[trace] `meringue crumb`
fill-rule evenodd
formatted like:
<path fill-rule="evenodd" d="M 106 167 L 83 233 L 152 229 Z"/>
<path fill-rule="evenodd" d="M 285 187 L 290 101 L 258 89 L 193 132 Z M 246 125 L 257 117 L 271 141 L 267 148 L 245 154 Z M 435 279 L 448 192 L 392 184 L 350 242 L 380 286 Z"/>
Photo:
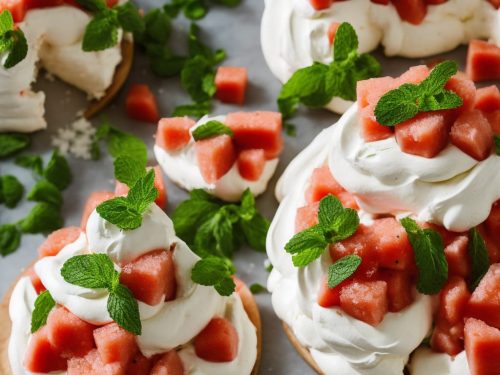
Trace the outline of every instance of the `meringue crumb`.
<path fill-rule="evenodd" d="M 58 148 L 62 155 L 71 155 L 77 158 L 88 160 L 92 158 L 91 150 L 96 130 L 89 121 L 82 117 L 81 117 L 65 128 L 58 129 L 57 134 L 52 137 L 52 145 Z"/>

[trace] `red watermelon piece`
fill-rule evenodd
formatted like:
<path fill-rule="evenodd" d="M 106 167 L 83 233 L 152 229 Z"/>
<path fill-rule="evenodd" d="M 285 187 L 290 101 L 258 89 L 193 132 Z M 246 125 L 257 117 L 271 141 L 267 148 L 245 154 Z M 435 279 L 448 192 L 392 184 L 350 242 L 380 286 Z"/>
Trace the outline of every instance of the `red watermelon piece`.
<path fill-rule="evenodd" d="M 474 82 L 469 78 L 462 72 L 458 72 L 457 74 L 451 77 L 445 86 L 446 89 L 454 92 L 463 99 L 463 105 L 456 109 L 452 110 L 452 112 L 459 113 L 469 110 L 473 108 L 476 100 L 476 96 L 477 92 Z"/>
<path fill-rule="evenodd" d="M 225 175 L 232 167 L 236 159 L 236 151 L 231 137 L 227 135 L 221 135 L 211 138 L 202 140 L 195 143 L 196 154 L 197 160 L 201 175 L 206 182 L 211 184 L 214 183 Z"/>
<path fill-rule="evenodd" d="M 310 179 L 309 186 L 305 194 L 306 201 L 309 203 L 313 203 L 318 202 L 323 198 L 330 194 L 337 197 L 341 193 L 346 191 L 335 179 L 332 174 L 328 165 L 324 165 L 314 169 Z"/>
<path fill-rule="evenodd" d="M 175 264 L 173 258 L 173 252 L 169 250 L 155 250 L 144 255 L 124 266 L 120 275 L 120 281 L 129 288 L 137 299 L 149 305 L 153 306 L 158 304 L 163 301 L 167 301 L 175 299 L 176 288 L 175 269 Z"/>
<path fill-rule="evenodd" d="M 123 375 L 125 372 L 125 367 L 118 362 L 107 364 L 103 363 L 98 350 L 94 349 L 87 354 L 83 357 L 73 357 L 68 360 L 68 367 L 67 371 L 68 375 Z"/>
<path fill-rule="evenodd" d="M 264 149 L 250 149 L 248 150 L 242 150 L 239 154 L 237 160 L 238 171 L 243 178 L 249 181 L 258 181 L 262 174 L 264 170 L 266 161 Z"/>
<path fill-rule="evenodd" d="M 86 202 L 83 212 L 80 227 L 84 231 L 86 228 L 88 219 L 97 206 L 106 201 L 111 199 L 115 197 L 115 195 L 113 192 L 102 191 L 98 192 L 91 193 Z"/>
<path fill-rule="evenodd" d="M 500 243 L 496 241 L 494 236 L 489 234 L 484 224 L 480 224 L 477 228 L 480 234 L 485 242 L 488 252 L 490 263 L 496 263 L 500 262 Z"/>
<path fill-rule="evenodd" d="M 334 0 L 310 0 L 311 6 L 316 10 L 323 10 L 327 9 L 333 4 Z"/>
<path fill-rule="evenodd" d="M 341 202 L 344 208 L 351 208 L 359 211 L 359 207 L 355 198 L 354 195 L 353 195 L 346 191 L 345 191 L 338 194 L 338 198 Z"/>
<path fill-rule="evenodd" d="M 182 362 L 179 356 L 175 350 L 171 350 L 163 355 L 156 363 L 152 369 L 149 375 L 184 375 L 184 367 Z"/>
<path fill-rule="evenodd" d="M 0 12 L 7 10 L 11 12 L 14 22 L 22 22 L 25 16 L 28 9 L 26 0 L 2 0 L 0 3 Z"/>
<path fill-rule="evenodd" d="M 115 323 L 112 323 L 94 330 L 94 337 L 98 352 L 103 363 L 106 364 L 118 363 L 125 368 L 133 357 L 137 354 L 138 348 L 135 336 L 122 328 Z"/>
<path fill-rule="evenodd" d="M 125 99 L 126 111 L 129 118 L 140 121 L 152 123 L 157 123 L 159 119 L 159 113 L 156 99 L 148 85 L 142 84 L 132 84 Z"/>
<path fill-rule="evenodd" d="M 489 4 L 492 4 L 495 9 L 499 9 L 500 7 L 500 0 L 487 0 L 491 3 Z"/>
<path fill-rule="evenodd" d="M 46 289 L 42 282 L 40 278 L 37 274 L 34 269 L 34 266 L 30 266 L 24 273 L 24 275 L 30 277 L 31 282 L 37 294 L 39 294 L 46 290 Z"/>
<path fill-rule="evenodd" d="M 245 94 L 248 83 L 248 78 L 247 69 L 243 67 L 234 67 L 222 66 L 217 69 L 215 78 L 216 92 L 216 97 L 222 102 L 243 105 L 245 100 Z"/>
<path fill-rule="evenodd" d="M 93 332 L 96 327 L 93 325 L 82 320 L 63 307 L 60 306 L 53 309 L 48 316 L 47 321 L 47 333 L 49 341 L 51 344 L 63 358 L 80 357 L 85 356 L 91 350 L 95 348 Z"/>
<path fill-rule="evenodd" d="M 468 276 L 470 271 L 470 267 L 468 255 L 468 235 L 457 235 L 445 248 L 445 255 L 448 263 L 449 275 L 460 276 L 464 278 Z"/>
<path fill-rule="evenodd" d="M 284 142 L 282 135 L 282 118 L 281 113 L 260 111 L 262 112 L 237 112 L 228 114 L 226 118 L 226 125 L 230 127 L 234 133 L 234 141 L 236 145 L 240 150 L 251 149 L 264 149 L 266 157 L 268 160 L 277 158 L 282 151 Z"/>
<path fill-rule="evenodd" d="M 131 360 L 126 370 L 125 375 L 149 375 L 152 367 L 152 361 L 144 356 L 139 352 Z"/>
<path fill-rule="evenodd" d="M 464 347 L 463 340 L 464 330 L 464 326 L 463 322 L 455 325 L 451 325 L 443 321 L 438 321 L 435 327 L 431 337 L 431 347 L 433 351 L 445 353 L 453 357 L 463 351 Z"/>
<path fill-rule="evenodd" d="M 82 229 L 78 227 L 67 227 L 55 231 L 51 233 L 38 249 L 39 258 L 50 256 L 54 256 L 58 254 L 64 247 L 76 241 L 82 233 Z"/>
<path fill-rule="evenodd" d="M 399 77 L 396 80 L 399 86 L 406 83 L 416 84 L 420 83 L 428 77 L 430 73 L 429 67 L 426 65 L 417 65 L 410 68 Z"/>
<path fill-rule="evenodd" d="M 398 144 L 403 152 L 427 158 L 432 158 L 439 154 L 448 144 L 448 128 L 446 124 L 444 115 L 437 113 L 429 112 L 427 113 L 422 113 L 400 124 L 395 126 L 395 133 Z"/>
<path fill-rule="evenodd" d="M 472 375 L 493 375 L 500 374 L 500 330 L 487 325 L 486 323 L 476 319 L 470 318 L 465 322 L 465 347 L 469 368 Z"/>
<path fill-rule="evenodd" d="M 329 27 L 327 33 L 329 44 L 332 45 L 334 44 L 334 40 L 338 29 L 340 25 L 340 23 L 336 22 L 332 22 Z"/>
<path fill-rule="evenodd" d="M 402 20 L 415 25 L 422 23 L 427 13 L 427 5 L 425 0 L 391 0 L 397 11 L 399 15 Z"/>
<path fill-rule="evenodd" d="M 317 302 L 321 307 L 327 308 L 336 306 L 340 306 L 340 294 L 341 288 L 349 283 L 350 281 L 348 278 L 334 288 L 328 288 L 328 280 L 326 276 L 325 276 L 322 281 L 320 289 L 318 293 Z"/>
<path fill-rule="evenodd" d="M 486 115 L 486 116 L 490 124 L 490 126 L 494 134 L 500 135 L 500 110 L 495 110 L 497 111 L 483 113 Z"/>
<path fill-rule="evenodd" d="M 162 170 L 159 166 L 155 166 L 154 169 L 155 174 L 154 185 L 158 192 L 158 196 L 154 202 L 161 208 L 165 208 L 167 200 L 167 195 L 165 182 L 164 182 Z M 114 191 L 115 196 L 126 196 L 130 190 L 128 186 L 120 181 L 116 180 L 115 187 L 115 193 Z M 149 166 L 148 170 L 152 169 Z"/>
<path fill-rule="evenodd" d="M 488 271 L 472 294 L 467 309 L 467 315 L 477 319 L 482 320 L 489 325 L 496 328 L 500 328 L 500 264 L 496 263 L 491 265 Z"/>
<path fill-rule="evenodd" d="M 479 110 L 473 110 L 462 113 L 457 119 L 453 125 L 450 134 L 451 142 L 465 153 L 477 160 L 484 160 L 490 156 L 493 144 L 493 134 L 487 119 Z"/>
<path fill-rule="evenodd" d="M 66 359 L 62 358 L 59 352 L 49 343 L 47 326 L 44 326 L 32 335 L 26 351 L 24 365 L 27 370 L 34 373 L 48 373 L 54 371 L 66 371 L 67 367 L 67 363 Z"/>
<path fill-rule="evenodd" d="M 404 309 L 413 303 L 413 285 L 411 276 L 408 272 L 386 269 L 383 270 L 381 270 L 381 279 L 387 283 L 388 311 L 393 312 L 398 312 Z"/>
<path fill-rule="evenodd" d="M 496 85 L 492 85 L 487 87 L 477 89 L 476 94 L 475 103 L 474 107 L 479 110 L 486 112 L 490 112 L 500 110 L 500 91 Z"/>
<path fill-rule="evenodd" d="M 366 107 L 360 110 L 359 114 L 359 118 L 361 123 L 361 135 L 366 142 L 371 142 L 383 140 L 393 136 L 394 135 L 392 127 L 384 126 L 377 122 L 374 112 L 375 105 L 370 104 Z"/>
<path fill-rule="evenodd" d="M 486 228 L 489 234 L 493 237 L 500 243 L 500 201 L 498 201 L 493 204 L 490 213 L 485 223 Z"/>
<path fill-rule="evenodd" d="M 197 356 L 207 361 L 214 362 L 229 362 L 235 359 L 238 353 L 238 349 L 239 341 L 238 334 L 233 324 L 227 319 L 217 317 L 212 319 L 204 329 L 195 337 L 194 341 L 195 351 Z"/>
<path fill-rule="evenodd" d="M 456 276 L 451 276 L 441 291 L 439 296 L 440 300 L 439 313 L 440 318 L 451 324 L 455 324 L 462 323 L 467 305 L 471 295 L 463 278 Z"/>
<path fill-rule="evenodd" d="M 474 81 L 495 80 L 500 78 L 500 48 L 496 45 L 479 40 L 472 40 L 469 44 L 466 67 L 466 72 L 470 79 Z"/>
<path fill-rule="evenodd" d="M 159 121 L 157 130 L 155 144 L 167 151 L 172 152 L 178 151 L 186 146 L 189 142 L 191 138 L 190 129 L 195 125 L 195 121 L 187 117 L 174 117 L 172 118 L 163 118 Z"/>
<path fill-rule="evenodd" d="M 315 202 L 317 203 L 312 203 L 302 207 L 298 208 L 297 211 L 295 221 L 295 233 L 300 232 L 317 224 L 318 224 L 318 218 L 319 202 Z"/>
<path fill-rule="evenodd" d="M 388 310 L 387 283 L 384 281 L 355 281 L 341 288 L 340 297 L 340 306 L 344 312 L 355 318 L 373 326 L 377 326 L 383 319 Z"/>
<path fill-rule="evenodd" d="M 401 84 L 398 79 L 391 77 L 385 76 L 387 77 L 371 78 L 366 80 L 358 81 L 356 90 L 357 94 L 357 101 L 360 108 L 364 108 L 371 104 L 375 106 L 383 95 L 392 90 L 397 88 Z"/>

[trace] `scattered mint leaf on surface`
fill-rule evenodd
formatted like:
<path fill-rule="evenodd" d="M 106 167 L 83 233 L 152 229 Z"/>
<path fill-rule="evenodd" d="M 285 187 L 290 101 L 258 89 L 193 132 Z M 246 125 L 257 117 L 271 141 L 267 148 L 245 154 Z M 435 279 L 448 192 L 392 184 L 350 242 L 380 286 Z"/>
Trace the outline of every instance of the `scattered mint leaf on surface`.
<path fill-rule="evenodd" d="M 43 173 L 44 177 L 50 182 L 57 186 L 61 190 L 66 189 L 70 184 L 72 180 L 72 175 L 71 170 L 67 161 L 56 149 L 52 155 Z"/>
<path fill-rule="evenodd" d="M 287 122 L 285 123 L 284 124 L 284 129 L 287 136 L 292 137 L 296 137 L 297 133 L 297 130 L 295 125 Z"/>
<path fill-rule="evenodd" d="M 257 213 L 255 198 L 248 187 L 243 193 L 241 197 L 241 202 L 240 206 L 239 215 L 244 221 L 250 221 Z"/>
<path fill-rule="evenodd" d="M 170 36 L 171 30 L 171 24 L 170 17 L 160 9 L 152 9 L 146 13 L 144 18 L 145 26 L 145 34 L 146 40 L 142 40 L 143 43 L 147 43 L 148 40 L 153 41 L 161 45 L 166 44 Z"/>
<path fill-rule="evenodd" d="M 181 72 L 181 84 L 195 102 L 204 102 L 210 99 L 214 94 L 212 88 L 213 86 L 209 85 L 205 79 L 207 75 L 209 79 L 213 79 L 213 69 L 212 65 L 208 59 L 201 55 L 196 55 L 196 56 L 186 61 L 186 62 Z"/>
<path fill-rule="evenodd" d="M 190 104 L 186 105 L 177 106 L 173 111 L 172 116 L 176 117 L 189 116 L 197 118 L 200 118 L 207 114 L 211 112 L 212 108 L 212 105 L 210 101 L 206 101 L 208 102 Z"/>
<path fill-rule="evenodd" d="M 146 165 L 147 161 L 147 145 L 139 138 L 119 130 L 106 122 L 98 128 L 96 135 L 96 141 L 106 140 L 107 144 L 108 152 L 115 158 L 122 156 L 129 157 Z"/>
<path fill-rule="evenodd" d="M 234 136 L 233 130 L 226 125 L 219 121 L 211 120 L 204 124 L 197 127 L 193 130 L 192 134 L 195 141 L 198 141 L 214 137 L 221 135 L 228 135 L 232 137 Z"/>
<path fill-rule="evenodd" d="M 458 67 L 456 62 L 452 61 L 444 61 L 436 66 L 430 73 L 426 79 L 419 84 L 404 84 L 398 88 L 390 91 L 381 97 L 375 109 L 375 115 L 378 122 L 383 125 L 388 126 L 394 126 L 415 117 L 418 113 L 457 108 L 463 104 L 462 98 L 455 93 L 444 88 L 449 79 L 458 72 Z"/>
<path fill-rule="evenodd" d="M 118 5 L 113 8 L 116 11 L 118 22 L 124 31 L 131 32 L 135 35 L 142 34 L 145 30 L 145 23 L 143 17 L 141 17 L 137 8 L 132 2 L 128 1 L 122 5 Z"/>
<path fill-rule="evenodd" d="M 146 170 L 145 166 L 142 161 L 126 156 L 120 156 L 114 160 L 114 171 L 116 179 L 121 182 L 125 183 L 128 187 L 132 187 L 136 182 L 146 174 Z"/>
<path fill-rule="evenodd" d="M 108 9 L 104 9 L 97 12 L 88 24 L 87 24 L 82 42 L 82 48 L 84 52 L 101 51 L 114 46 L 118 43 L 118 30 L 120 25 L 116 13 Z"/>
<path fill-rule="evenodd" d="M 489 256 L 485 242 L 478 230 L 474 228 L 469 231 L 468 253 L 471 263 L 471 272 L 469 285 L 469 289 L 473 292 L 481 280 L 487 272 L 489 268 L 490 264 Z"/>
<path fill-rule="evenodd" d="M 494 142 L 496 155 L 499 155 L 500 157 L 500 136 L 495 134 L 494 137 Z"/>
<path fill-rule="evenodd" d="M 18 156 L 15 160 L 16 165 L 33 170 L 36 174 L 40 176 L 43 175 L 43 161 L 41 157 L 37 155 L 20 155 L 22 156 Z"/>
<path fill-rule="evenodd" d="M 192 0 L 187 2 L 184 8 L 184 14 L 186 18 L 193 20 L 198 20 L 204 18 L 208 11 L 208 8 L 204 0 Z"/>
<path fill-rule="evenodd" d="M 50 182 L 46 180 L 42 179 L 36 183 L 28 194 L 27 199 L 30 201 L 41 202 L 45 202 L 51 204 L 55 207 L 60 208 L 62 205 L 63 200 L 62 195 L 59 189 L 55 185 Z"/>
<path fill-rule="evenodd" d="M 91 289 L 112 289 L 119 280 L 118 272 L 115 270 L 114 265 L 108 255 L 104 254 L 87 254 L 83 255 L 78 255 L 71 258 L 66 261 L 61 269 L 61 274 L 65 281 L 71 284 Z"/>
<path fill-rule="evenodd" d="M 199 260 L 192 269 L 191 278 L 196 283 L 207 286 L 214 286 L 219 293 L 224 296 L 229 296 L 235 291 L 235 284 L 231 277 L 236 271 L 231 262 L 226 259 L 211 256 L 206 258 Z"/>
<path fill-rule="evenodd" d="M 49 203 L 41 202 L 32 208 L 26 217 L 19 222 L 21 231 L 25 233 L 47 233 L 52 232 L 60 228 L 64 225 L 64 221 L 58 208 Z"/>
<path fill-rule="evenodd" d="M 2 257 L 10 254 L 16 251 L 20 245 L 21 239 L 21 233 L 15 224 L 5 224 L 0 226 L 0 254 Z"/>
<path fill-rule="evenodd" d="M 448 278 L 448 264 L 445 256 L 443 240 L 437 231 L 430 229 L 424 229 L 420 228 L 416 221 L 408 217 L 400 220 L 407 233 L 415 255 L 416 264 L 419 271 L 417 283 L 417 290 L 421 293 L 431 295 L 436 294 L 442 289 Z"/>
<path fill-rule="evenodd" d="M 15 176 L 11 175 L 5 175 L 0 177 L 0 203 L 4 203 L 8 208 L 15 208 L 21 199 L 23 195 L 24 191 L 24 187 Z"/>
<path fill-rule="evenodd" d="M 338 260 L 329 267 L 328 272 L 328 288 L 334 288 L 353 274 L 357 269 L 362 262 L 362 258 L 357 255 L 348 255 Z"/>
<path fill-rule="evenodd" d="M 31 332 L 32 334 L 36 332 L 41 328 L 46 325 L 47 319 L 49 314 L 56 304 L 49 291 L 44 291 L 39 295 L 35 301 L 34 308 L 31 321 Z"/>
<path fill-rule="evenodd" d="M 26 148 L 30 145 L 30 140 L 29 136 L 22 134 L 4 133 L 0 135 L 0 159 L 6 158 L 11 156 L 21 151 Z"/>
<path fill-rule="evenodd" d="M 267 288 L 261 284 L 257 283 L 253 283 L 255 284 L 250 285 L 250 290 L 252 293 L 253 294 L 265 293 L 267 292 Z"/>
<path fill-rule="evenodd" d="M 117 324 L 126 330 L 138 336 L 142 334 L 142 326 L 140 318 L 139 308 L 137 300 L 134 297 L 131 291 L 125 286 L 121 284 L 119 284 L 110 291 L 107 307 L 111 317 Z"/>

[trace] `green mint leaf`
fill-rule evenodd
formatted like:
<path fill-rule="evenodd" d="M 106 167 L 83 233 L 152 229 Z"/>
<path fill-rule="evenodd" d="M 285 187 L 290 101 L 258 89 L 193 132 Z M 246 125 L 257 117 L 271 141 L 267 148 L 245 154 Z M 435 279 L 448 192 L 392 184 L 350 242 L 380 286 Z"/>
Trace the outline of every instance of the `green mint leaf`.
<path fill-rule="evenodd" d="M 78 4 L 79 4 L 89 11 L 96 13 L 100 11 L 107 10 L 107 6 L 105 2 L 102 0 L 76 0 Z"/>
<path fill-rule="evenodd" d="M 49 314 L 56 304 L 49 291 L 44 291 L 39 295 L 35 301 L 34 308 L 31 321 L 31 332 L 32 334 L 36 332 L 41 328 L 46 325 L 47 319 Z"/>
<path fill-rule="evenodd" d="M 176 117 L 189 116 L 197 118 L 200 118 L 207 114 L 211 112 L 212 108 L 212 105 L 210 101 L 204 101 L 206 102 L 184 105 L 178 106 L 173 110 L 172 116 Z"/>
<path fill-rule="evenodd" d="M 184 8 L 184 14 L 186 18 L 193 20 L 198 20 L 204 18 L 208 11 L 208 9 L 204 1 L 205 0 L 192 0 L 188 1 Z"/>
<path fill-rule="evenodd" d="M 357 255 L 348 255 L 338 260 L 329 267 L 328 272 L 328 288 L 334 288 L 342 282 L 351 276 L 357 269 L 362 262 L 362 258 Z"/>
<path fill-rule="evenodd" d="M 434 95 L 438 94 L 442 92 L 443 88 L 451 77 L 456 74 L 458 70 L 458 64 L 454 61 L 449 60 L 438 64 L 432 70 L 427 78 L 420 83 L 421 91 L 428 95 Z"/>
<path fill-rule="evenodd" d="M 221 135 L 228 135 L 232 137 L 234 136 L 233 130 L 221 122 L 214 120 L 207 122 L 204 124 L 197 127 L 193 130 L 192 134 L 195 141 L 198 141 L 214 137 Z"/>
<path fill-rule="evenodd" d="M 296 137 L 297 134 L 297 130 L 295 125 L 290 123 L 284 123 L 284 129 L 287 136 L 292 137 Z"/>
<path fill-rule="evenodd" d="M 235 269 L 231 262 L 226 259 L 211 256 L 200 260 L 196 263 L 191 272 L 191 277 L 192 281 L 198 284 L 208 286 L 214 286 L 219 293 L 224 296 L 231 295 L 235 289 L 235 284 L 231 277 L 235 273 Z"/>
<path fill-rule="evenodd" d="M 146 13 L 144 18 L 145 26 L 145 33 L 148 38 L 160 44 L 160 45 L 164 45 L 168 40 L 170 36 L 171 30 L 171 24 L 170 17 L 160 9 L 153 9 Z"/>
<path fill-rule="evenodd" d="M 250 285 L 250 290 L 252 293 L 253 294 L 265 293 L 267 292 L 267 288 L 264 286 L 258 283 L 253 283 L 255 284 Z"/>
<path fill-rule="evenodd" d="M 6 158 L 11 156 L 21 151 L 26 148 L 30 145 L 30 137 L 26 135 L 22 134 L 0 134 L 0 159 Z"/>
<path fill-rule="evenodd" d="M 99 127 L 96 134 L 96 140 L 106 140 L 109 153 L 115 158 L 122 156 L 130 157 L 146 165 L 147 161 L 147 146 L 142 140 L 130 134 L 124 132 L 106 123 L 105 123 Z"/>
<path fill-rule="evenodd" d="M 143 18 L 139 13 L 138 8 L 131 2 L 129 1 L 124 4 L 116 6 L 113 8 L 116 12 L 118 21 L 123 30 L 134 33 L 134 35 L 143 33 L 145 30 L 145 22 Z"/>
<path fill-rule="evenodd" d="M 15 160 L 15 164 L 19 166 L 33 170 L 36 174 L 40 176 L 43 175 L 43 161 L 41 157 L 37 155 L 21 155 L 23 156 L 18 156 Z"/>
<path fill-rule="evenodd" d="M 176 18 L 179 14 L 182 8 L 182 4 L 165 4 L 163 7 L 164 12 L 170 17 L 172 18 Z"/>
<path fill-rule="evenodd" d="M 210 99 L 214 94 L 213 90 L 207 90 L 207 85 L 205 81 L 205 76 L 213 74 L 213 69 L 212 65 L 208 59 L 201 55 L 196 55 L 196 56 L 186 61 L 181 73 L 181 84 L 195 102 L 204 102 Z"/>
<path fill-rule="evenodd" d="M 114 269 L 114 265 L 108 255 L 104 254 L 86 254 L 72 257 L 65 262 L 60 272 L 65 281 L 71 284 L 90 289 L 111 289 L 114 285 L 119 276 L 117 271 Z"/>
<path fill-rule="evenodd" d="M 273 266 L 269 261 L 269 263 L 266 267 L 265 265 L 265 269 L 267 272 L 271 272 L 273 270 Z"/>
<path fill-rule="evenodd" d="M 490 265 L 489 255 L 487 249 L 485 242 L 478 230 L 474 228 L 470 230 L 469 235 L 468 254 L 471 261 L 471 271 L 469 287 L 470 291 L 474 291 L 488 270 Z"/>
<path fill-rule="evenodd" d="M 319 224 L 329 243 L 334 243 L 350 237 L 355 233 L 359 225 L 359 217 L 356 210 L 343 207 L 339 199 L 331 195 L 329 195 L 321 199 L 318 214 Z"/>
<path fill-rule="evenodd" d="M 339 26 L 335 35 L 334 46 L 334 56 L 335 60 L 340 61 L 348 59 L 350 54 L 356 54 L 359 44 L 357 35 L 353 27 L 348 23 L 344 22 Z"/>
<path fill-rule="evenodd" d="M 325 251 L 325 247 L 321 248 L 322 247 L 317 247 L 315 248 L 308 248 L 299 253 L 295 254 L 292 258 L 292 261 L 295 267 L 304 267 L 308 265 L 320 257 L 324 252 Z"/>
<path fill-rule="evenodd" d="M 426 96 L 422 97 L 419 106 L 419 112 L 425 112 L 441 110 L 451 109 L 459 107 L 463 104 L 463 99 L 455 93 L 451 91 L 444 90 L 440 93 L 436 94 L 432 96 Z"/>
<path fill-rule="evenodd" d="M 230 7 L 234 7 L 240 4 L 242 0 L 210 0 L 213 2 L 218 4 L 223 5 Z"/>
<path fill-rule="evenodd" d="M 128 194 L 127 199 L 130 205 L 142 215 L 151 204 L 155 201 L 158 196 L 158 191 L 154 185 L 155 175 L 155 170 L 151 169 L 145 176 L 138 179 L 136 183 L 132 186 Z"/>
<path fill-rule="evenodd" d="M 142 326 L 140 316 L 138 303 L 131 291 L 125 286 L 121 284 L 118 284 L 111 290 L 108 299 L 107 308 L 111 317 L 119 326 L 135 335 L 141 335 L 142 331 Z"/>
<path fill-rule="evenodd" d="M 140 227 L 142 223 L 142 214 L 137 211 L 134 207 L 132 207 L 127 199 L 123 197 L 118 197 L 104 202 L 95 208 L 97 212 L 102 218 L 124 230 L 132 230 Z"/>
<path fill-rule="evenodd" d="M 223 207 L 217 211 L 217 213 L 202 224 L 197 230 L 194 239 L 194 249 L 200 256 L 215 255 L 221 257 L 231 258 L 237 247 L 233 231 L 233 223 Z"/>
<path fill-rule="evenodd" d="M 198 56 L 205 59 L 208 64 L 213 66 L 222 62 L 226 57 L 225 51 L 221 49 L 214 51 L 203 43 L 200 39 L 200 29 L 197 24 L 193 23 L 191 25 L 188 37 L 188 42 L 189 56 L 192 58 Z"/>
<path fill-rule="evenodd" d="M 419 89 L 417 85 L 411 84 L 404 84 L 397 89 L 390 91 L 381 97 L 375 108 L 375 115 L 378 122 L 383 125 L 388 126 L 393 126 L 415 117 L 418 113 L 419 109 L 416 102 L 419 96 Z"/>
<path fill-rule="evenodd" d="M 21 199 L 23 195 L 24 191 L 24 187 L 15 176 L 10 175 L 0 176 L 0 202 L 3 202 L 7 207 L 11 208 L 15 208 Z"/>
<path fill-rule="evenodd" d="M 49 203 L 41 202 L 32 208 L 28 214 L 19 224 L 23 233 L 49 233 L 61 228 L 64 224 L 64 221 L 60 213 L 58 208 Z"/>
<path fill-rule="evenodd" d="M 137 160 L 133 158 L 125 156 L 120 156 L 115 159 L 114 164 L 114 173 L 117 180 L 124 183 L 129 187 L 133 187 L 138 180 L 146 175 L 146 171 L 145 164 L 141 160 Z"/>
<path fill-rule="evenodd" d="M 5 10 L 0 13 L 0 36 L 14 29 L 14 23 L 12 15 L 10 11 L 6 10 Z"/>
<path fill-rule="evenodd" d="M 154 56 L 150 55 L 150 66 L 154 74 L 155 74 L 161 77 L 172 77 L 177 75 L 181 72 L 184 67 L 185 63 L 187 59 L 185 57 L 181 56 L 172 55 L 171 53 L 166 53 L 159 56 Z M 161 48 L 160 46 L 156 48 Z"/>
<path fill-rule="evenodd" d="M 28 51 L 28 46 L 26 38 L 22 30 L 18 29 L 11 32 L 10 39 L 11 40 L 10 45 L 10 51 L 7 58 L 4 63 L 4 68 L 9 69 L 13 67 L 23 60 L 26 56 Z"/>
<path fill-rule="evenodd" d="M 221 281 L 214 285 L 214 287 L 218 293 L 222 296 L 230 296 L 235 291 L 236 287 L 236 286 L 233 279 L 231 278 L 225 278 L 221 280 Z"/>
<path fill-rule="evenodd" d="M 30 201 L 41 202 L 45 202 L 51 204 L 55 207 L 61 208 L 63 200 L 62 195 L 59 189 L 55 185 L 48 181 L 42 179 L 36 183 L 28 194 L 27 199 Z"/>
<path fill-rule="evenodd" d="M 266 252 L 266 240 L 268 231 L 270 226 L 270 222 L 259 213 L 256 213 L 251 220 L 241 220 L 240 223 L 246 241 L 254 250 L 262 252 Z"/>
<path fill-rule="evenodd" d="M 500 136 L 495 134 L 493 137 L 494 137 L 495 151 L 497 153 L 495 154 L 500 156 Z"/>
<path fill-rule="evenodd" d="M 416 264 L 418 268 L 419 272 L 417 283 L 417 289 L 420 293 L 431 295 L 436 294 L 442 289 L 448 278 L 448 264 L 445 255 L 443 242 L 439 233 L 431 229 L 421 229 L 413 219 L 408 217 L 400 220 L 407 233 L 415 255 Z"/>
<path fill-rule="evenodd" d="M 72 175 L 71 170 L 67 161 L 56 149 L 52 155 L 43 174 L 45 178 L 56 186 L 61 190 L 66 189 L 70 184 L 72 180 Z"/>
<path fill-rule="evenodd" d="M 255 215 L 257 213 L 257 209 L 255 203 L 255 198 L 249 188 L 246 188 L 241 197 L 241 201 L 239 213 L 240 218 L 244 220 L 244 221 L 248 221 L 252 219 Z"/>
<path fill-rule="evenodd" d="M 321 256 L 326 249 L 328 243 L 319 225 L 316 225 L 294 235 L 290 241 L 285 246 L 285 251 L 293 255 L 292 259 L 293 263 L 296 267 L 302 267 L 309 264 Z"/>
<path fill-rule="evenodd" d="M 118 42 L 118 30 L 120 25 L 116 13 L 107 9 L 101 11 L 95 15 L 93 19 L 87 24 L 82 43 L 82 48 L 84 52 L 99 51 L 115 46 Z"/>
<path fill-rule="evenodd" d="M 0 256 L 6 256 L 16 251 L 20 245 L 21 239 L 21 234 L 19 230 L 16 225 L 9 224 L 0 225 Z"/>

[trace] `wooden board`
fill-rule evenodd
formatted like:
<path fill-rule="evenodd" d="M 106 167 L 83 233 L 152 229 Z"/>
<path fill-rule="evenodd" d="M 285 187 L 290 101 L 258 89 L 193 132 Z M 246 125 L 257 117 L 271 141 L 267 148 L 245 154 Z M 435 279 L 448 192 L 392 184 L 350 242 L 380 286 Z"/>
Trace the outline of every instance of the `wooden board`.
<path fill-rule="evenodd" d="M 320 375 L 323 375 L 323 373 L 317 364 L 314 360 L 308 349 L 301 345 L 301 344 L 292 331 L 288 325 L 284 322 L 282 322 L 283 328 L 289 340 L 293 346 L 299 354 L 308 364 L 311 367 Z"/>

